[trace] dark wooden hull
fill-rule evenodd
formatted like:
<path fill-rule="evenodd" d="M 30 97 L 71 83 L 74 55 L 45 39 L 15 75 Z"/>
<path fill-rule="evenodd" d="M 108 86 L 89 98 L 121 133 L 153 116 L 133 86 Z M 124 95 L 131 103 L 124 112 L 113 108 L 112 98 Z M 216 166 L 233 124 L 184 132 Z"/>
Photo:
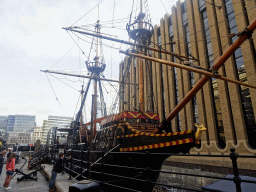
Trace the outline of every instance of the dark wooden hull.
<path fill-rule="evenodd" d="M 178 153 L 181 151 L 188 150 L 193 147 L 194 147 L 194 143 L 188 143 L 188 144 L 159 148 L 143 150 L 139 151 L 124 152 L 120 152 L 120 147 L 121 145 L 114 150 L 110 153 L 103 153 L 100 149 L 95 149 L 91 154 L 91 158 L 89 154 L 86 154 L 81 158 L 85 161 L 98 162 L 91 167 L 91 173 L 88 171 L 82 175 L 88 178 L 90 173 L 90 179 L 100 182 L 101 181 L 109 184 L 104 184 L 104 191 L 118 191 L 117 187 L 113 186 L 114 185 L 121 187 L 123 191 L 131 191 L 124 188 L 127 188 L 139 191 L 148 192 L 152 191 L 159 176 L 159 171 L 160 171 L 164 160 L 170 156 L 170 155 L 166 153 Z"/>
<path fill-rule="evenodd" d="M 132 191 L 125 188 L 127 188 L 139 191 L 148 192 L 152 191 L 154 186 L 157 181 L 164 160 L 170 156 L 170 153 L 186 153 L 196 145 L 195 136 L 194 138 L 195 132 L 190 130 L 172 133 L 153 134 L 155 127 L 154 123 L 158 120 L 158 116 L 154 114 L 147 114 L 147 116 L 152 118 L 150 120 L 146 119 L 142 122 L 138 123 L 137 119 L 121 119 L 125 117 L 138 117 L 143 114 L 132 112 L 125 112 L 105 120 L 100 131 L 98 131 L 92 145 L 92 151 L 83 155 L 83 157 L 79 156 L 77 159 L 81 158 L 85 161 L 94 163 L 91 167 L 91 172 L 87 171 L 82 175 L 96 181 L 103 181 L 104 191 Z M 122 187 L 119 189 L 114 186 Z M 145 119 L 145 116 L 140 117 Z"/>

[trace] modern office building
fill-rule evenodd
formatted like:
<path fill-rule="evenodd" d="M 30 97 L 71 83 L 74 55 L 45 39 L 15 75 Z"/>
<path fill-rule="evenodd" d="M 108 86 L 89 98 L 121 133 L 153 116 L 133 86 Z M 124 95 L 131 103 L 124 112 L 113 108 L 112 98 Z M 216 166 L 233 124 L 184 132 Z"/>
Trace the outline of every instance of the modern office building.
<path fill-rule="evenodd" d="M 37 140 L 40 140 L 41 141 L 43 133 L 43 131 L 42 127 L 37 127 L 34 129 L 33 136 L 33 140 L 34 144 Z"/>
<path fill-rule="evenodd" d="M 0 129 L 0 138 L 6 140 L 7 137 L 6 130 Z"/>
<path fill-rule="evenodd" d="M 70 124 L 72 120 L 73 122 L 73 118 L 71 117 L 55 116 L 48 116 L 48 120 L 44 120 L 43 122 L 43 126 L 42 128 L 43 130 L 41 142 L 42 144 L 46 144 L 48 131 L 53 127 L 64 128 L 70 127 Z"/>
<path fill-rule="evenodd" d="M 172 55 L 154 51 L 148 51 L 147 55 L 157 58 L 184 65 L 185 64 L 206 70 L 208 70 L 217 62 L 220 57 L 256 17 L 255 1 L 217 0 L 212 1 L 194 0 L 188 0 L 184 1 L 178 1 L 174 7 L 170 10 L 171 14 L 166 14 L 161 20 L 159 26 L 155 26 L 153 35 L 151 39 L 151 46 L 160 49 L 164 50 L 188 57 L 191 59 L 181 59 Z M 255 121 L 256 109 L 256 90 L 251 88 L 223 81 L 212 77 L 198 92 L 193 98 L 175 117 L 171 122 L 172 132 L 195 129 L 194 123 L 204 124 L 208 131 L 202 135 L 202 143 L 200 148 L 194 148 L 189 152 L 203 154 L 229 154 L 231 147 L 235 148 L 236 152 L 242 154 L 256 154 L 256 125 Z M 144 82 L 144 111 L 159 113 L 161 120 L 164 120 L 167 116 L 189 91 L 199 80 L 202 75 L 175 67 L 166 65 L 156 62 L 143 60 Z M 251 38 L 245 41 L 224 64 L 218 71 L 218 74 L 256 86 L 256 57 L 255 53 L 256 41 L 256 32 L 254 31 Z M 126 84 L 120 89 L 122 94 L 119 104 L 119 112 L 139 109 L 139 95 L 137 86 L 130 84 Z M 124 79 L 130 83 L 139 83 L 138 78 L 139 71 L 137 58 L 127 56 L 120 64 L 120 80 Z M 218 166 L 222 164 L 220 161 L 212 159 L 210 163 L 203 159 L 197 159 L 177 157 L 172 157 L 172 161 L 180 163 L 209 164 Z M 248 169 L 249 165 L 245 163 L 239 166 L 241 168 Z"/>
<path fill-rule="evenodd" d="M 7 130 L 7 126 L 8 116 L 0 116 L 0 130 L 2 131 L 6 131 Z"/>
<path fill-rule="evenodd" d="M 33 132 L 34 129 L 36 125 L 35 119 L 37 118 L 35 116 L 27 115 L 9 115 L 7 121 L 7 132 Z"/>
<path fill-rule="evenodd" d="M 15 143 L 22 144 L 31 144 L 35 143 L 33 141 L 33 133 L 31 132 L 9 132 L 8 137 L 8 144 L 17 144 Z"/>

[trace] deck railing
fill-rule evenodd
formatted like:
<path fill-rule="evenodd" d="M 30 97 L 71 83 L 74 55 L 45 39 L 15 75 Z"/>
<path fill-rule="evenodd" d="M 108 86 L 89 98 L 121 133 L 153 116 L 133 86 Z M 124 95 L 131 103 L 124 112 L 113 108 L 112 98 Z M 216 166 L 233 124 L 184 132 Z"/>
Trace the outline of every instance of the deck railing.
<path fill-rule="evenodd" d="M 106 151 L 105 150 L 99 151 L 86 151 L 82 149 L 76 149 L 72 150 L 64 150 L 65 158 L 66 162 L 64 166 L 65 168 L 65 173 L 69 174 L 69 179 L 85 180 L 89 179 L 88 172 L 102 175 L 106 175 L 112 177 L 117 177 L 121 179 L 127 179 L 142 182 L 153 184 L 158 188 L 159 185 L 162 188 L 169 188 L 186 191 L 205 191 L 201 188 L 189 187 L 184 187 L 184 185 L 180 185 L 161 182 L 153 182 L 148 179 L 141 179 L 128 177 L 121 175 L 116 175 L 104 172 L 104 168 L 99 172 L 89 169 L 95 165 L 103 167 L 113 167 L 125 169 L 129 170 L 131 169 L 136 170 L 140 170 L 147 173 L 149 175 L 154 172 L 159 172 L 159 170 L 153 170 L 148 167 L 144 168 L 124 166 L 109 164 L 105 164 L 104 158 L 109 154 L 121 153 L 122 152 Z M 256 156 L 244 155 L 239 155 L 235 153 L 235 149 L 231 147 L 230 151 L 231 151 L 230 155 L 210 155 L 188 154 L 166 153 L 152 153 L 146 150 L 146 153 L 138 152 L 123 152 L 123 153 L 128 154 L 128 153 L 145 155 L 149 157 L 154 156 L 160 155 L 177 156 L 202 157 L 207 158 L 229 158 L 232 163 L 232 171 L 229 173 L 233 175 L 232 179 L 224 177 L 207 175 L 187 173 L 183 172 L 171 171 L 160 170 L 160 174 L 171 175 L 169 176 L 177 175 L 191 177 L 189 176 L 195 177 L 215 179 L 230 181 L 234 182 L 237 192 L 242 192 L 241 183 L 251 183 L 256 184 L 256 181 L 242 179 L 239 175 L 239 171 L 237 163 L 237 158 L 256 158 Z M 46 157 L 46 153 L 48 153 L 47 157 L 53 161 L 57 160 L 60 150 L 53 146 L 47 149 L 45 148 L 31 155 L 31 163 L 43 158 L 42 157 Z M 83 159 L 84 155 L 89 153 L 101 153 L 101 157 L 98 161 L 94 162 L 90 162 Z M 108 185 L 114 187 L 131 191 L 137 191 L 133 189 L 130 189 L 115 185 L 100 179 L 96 181 L 101 185 Z M 71 155 L 71 159 L 67 160 L 69 155 Z M 84 175 L 87 173 L 87 176 Z"/>

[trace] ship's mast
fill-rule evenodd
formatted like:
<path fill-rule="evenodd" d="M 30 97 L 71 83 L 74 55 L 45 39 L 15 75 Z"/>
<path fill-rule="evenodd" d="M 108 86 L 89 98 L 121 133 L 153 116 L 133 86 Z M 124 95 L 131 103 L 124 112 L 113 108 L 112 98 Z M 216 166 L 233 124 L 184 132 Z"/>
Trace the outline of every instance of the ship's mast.
<path fill-rule="evenodd" d="M 82 142 L 81 133 L 83 118 L 82 120 L 83 116 L 81 112 L 80 123 L 79 136 L 80 144 Z M 84 85 L 82 85 L 81 94 L 81 107 L 83 103 L 83 96 L 84 90 L 83 89 Z"/>
<path fill-rule="evenodd" d="M 96 122 L 98 121 L 95 121 L 97 117 L 97 96 L 98 88 L 97 83 L 101 84 L 99 85 L 100 93 L 102 93 L 102 89 L 101 82 L 100 80 L 106 81 L 110 81 L 122 83 L 123 82 L 101 78 L 100 78 L 100 74 L 105 71 L 106 64 L 102 62 L 104 62 L 103 56 L 99 54 L 99 42 L 102 45 L 100 37 L 99 37 L 101 33 L 100 32 L 101 27 L 99 19 L 99 11 L 98 13 L 98 19 L 95 25 L 95 32 L 98 36 L 96 38 L 96 47 L 94 61 L 90 62 L 88 57 L 88 61 L 86 61 L 86 65 L 87 69 L 91 72 L 91 75 L 89 76 L 80 75 L 65 73 L 58 72 L 46 70 L 41 70 L 42 72 L 59 74 L 64 75 L 81 77 L 90 79 L 87 85 L 87 87 L 85 93 L 82 86 L 82 89 L 81 94 L 83 95 L 82 98 L 80 110 L 79 110 L 75 121 L 71 123 L 71 128 L 73 131 L 73 133 L 71 137 L 73 136 L 74 140 L 75 141 L 77 134 L 78 131 L 80 136 L 82 134 L 80 134 L 82 127 L 83 126 L 78 126 L 79 122 L 79 119 L 82 123 L 81 115 L 82 117 L 82 110 L 84 106 L 85 101 L 90 85 L 92 79 L 94 81 L 93 88 L 92 102 L 91 115 L 91 122 L 90 139 L 90 143 L 92 143 L 92 139 L 95 137 L 96 133 Z M 103 102 L 104 106 L 104 111 L 103 115 L 107 115 L 105 107 L 106 107 L 104 101 L 103 94 L 101 94 L 101 101 Z M 81 141 L 81 136 L 80 138 L 80 143 Z"/>
<path fill-rule="evenodd" d="M 127 26 L 127 30 L 129 34 L 129 35 L 136 43 L 141 45 L 148 46 L 150 45 L 150 39 L 152 35 L 153 28 L 151 24 L 149 22 L 145 21 L 145 13 L 143 13 L 143 5 L 142 0 L 140 0 L 140 11 L 134 23 L 129 23 Z M 141 112 L 145 112 L 144 101 L 144 73 L 143 60 L 142 58 L 138 58 L 139 78 L 139 108 Z M 138 46 L 137 45 L 136 50 L 140 55 L 145 54 L 146 54 L 145 48 L 142 46 Z"/>
<path fill-rule="evenodd" d="M 95 72 L 97 73 L 94 73 L 94 78 L 95 76 L 94 83 L 94 89 L 93 110 L 92 108 L 93 112 L 93 118 L 95 121 L 97 114 L 97 78 L 99 78 L 99 73 Z M 97 68 L 99 65 L 99 58 L 98 49 L 99 39 L 97 36 L 96 43 L 96 55 L 94 59 L 95 61 L 95 67 Z M 99 6 L 98 9 L 98 18 L 97 22 L 95 26 L 96 32 L 98 34 L 100 34 L 99 13 Z M 93 139 L 96 134 L 96 122 L 94 122 L 93 125 Z"/>
<path fill-rule="evenodd" d="M 139 103 L 140 111 L 143 112 L 144 112 L 144 81 L 143 74 L 144 76 L 143 69 L 143 62 L 141 58 L 139 58 Z M 143 19 L 144 18 L 140 17 L 139 22 L 139 29 L 142 29 L 143 27 L 142 19 L 143 21 Z M 142 15 L 142 0 L 140 0 L 140 15 Z M 139 48 L 139 54 L 142 54 L 142 48 Z M 141 43 L 142 45 L 142 43 L 140 39 L 139 44 Z"/>

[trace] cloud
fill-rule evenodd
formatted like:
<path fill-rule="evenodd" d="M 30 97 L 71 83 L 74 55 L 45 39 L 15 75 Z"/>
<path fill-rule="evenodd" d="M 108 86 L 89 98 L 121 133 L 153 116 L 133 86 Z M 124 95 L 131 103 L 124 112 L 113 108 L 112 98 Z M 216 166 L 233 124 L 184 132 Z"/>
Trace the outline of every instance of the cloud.
<path fill-rule="evenodd" d="M 0 43 L 0 66 L 1 70 L 13 70 L 17 67 L 18 63 L 19 62 L 13 62 L 13 61 L 18 59 L 19 58 L 18 54 L 22 52 L 20 51 L 14 51 L 10 48 L 2 44 L 2 46 Z"/>
<path fill-rule="evenodd" d="M 25 17 L 20 17 L 20 24 L 26 31 L 30 33 L 30 34 L 35 33 L 42 31 L 46 31 L 55 29 L 59 29 L 64 23 L 64 15 L 61 9 L 60 8 L 48 7 L 40 7 L 36 12 L 36 16 L 34 17 L 29 16 Z"/>
<path fill-rule="evenodd" d="M 79 93 L 51 76 L 49 76 L 51 86 L 46 76 L 40 70 L 54 67 L 56 69 L 63 69 L 67 72 L 80 74 L 80 71 L 70 71 L 70 69 L 85 67 L 84 63 L 86 59 L 73 41 L 62 27 L 70 26 L 83 16 L 81 20 L 74 25 L 78 26 L 82 25 L 95 24 L 98 18 L 98 12 L 97 5 L 89 14 L 88 11 L 97 4 L 100 0 L 38 0 L 16 0 L 8 1 L 0 0 L 0 24 L 1 28 L 0 33 L 0 90 L 1 94 L 0 107 L 0 115 L 19 114 L 29 114 L 37 116 L 37 123 L 41 124 L 43 120 L 49 115 L 64 116 L 62 115 L 73 116 L 78 101 Z M 113 27 L 125 29 L 120 31 L 115 28 L 105 28 L 112 25 L 112 19 L 116 20 L 119 19 L 128 18 L 131 11 L 131 1 L 124 1 L 115 1 L 115 12 L 114 9 L 114 1 L 103 1 L 100 5 L 100 20 L 102 23 L 102 32 L 118 36 L 123 39 L 128 40 L 128 36 L 125 30 L 126 22 L 121 23 L 121 20 Z M 119 78 L 118 72 L 119 64 L 124 55 L 113 49 L 103 47 L 106 64 L 106 78 L 114 77 Z M 109 93 L 104 93 L 108 107 L 111 104 L 116 93 L 111 91 L 111 86 L 107 83 L 103 85 L 103 92 L 106 88 Z M 158 24 L 160 18 L 164 16 L 164 9 L 159 2 L 157 6 L 151 6 L 151 15 L 155 12 L 159 19 L 154 20 Z M 81 82 L 76 78 L 65 77 L 63 81 L 79 90 L 81 89 Z M 90 51 L 90 43 L 78 41 L 81 48 L 87 56 Z M 89 119 L 91 103 L 91 93 L 90 91 L 86 104 L 87 114 Z M 113 46 L 124 50 L 128 47 L 117 43 Z M 102 40 L 109 45 L 113 45 L 113 42 Z M 170 7 L 166 0 L 163 0 L 166 6 Z M 155 3 L 157 0 L 150 0 L 149 3 Z M 73 37 L 77 43 L 79 38 L 74 36 Z M 65 54 L 75 45 L 75 46 L 66 56 Z M 59 78 L 63 78 L 63 76 L 54 75 Z M 85 38 L 90 42 L 92 38 Z M 90 54 L 94 58 L 94 51 Z"/>

